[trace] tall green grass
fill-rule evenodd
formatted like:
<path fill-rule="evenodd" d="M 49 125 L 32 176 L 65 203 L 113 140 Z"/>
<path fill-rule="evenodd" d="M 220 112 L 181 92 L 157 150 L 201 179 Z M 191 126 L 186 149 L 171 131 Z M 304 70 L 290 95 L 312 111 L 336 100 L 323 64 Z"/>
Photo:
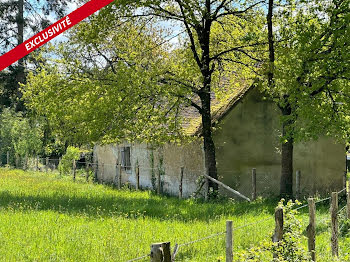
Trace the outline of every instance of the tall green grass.
<path fill-rule="evenodd" d="M 273 213 L 278 200 L 259 200 L 252 203 L 223 200 L 208 203 L 198 200 L 184 200 L 156 195 L 149 191 L 132 191 L 128 189 L 117 190 L 105 185 L 97 185 L 80 181 L 73 183 L 69 177 L 60 178 L 55 174 L 51 174 L 16 170 L 0 169 L 0 261 L 125 261 L 149 253 L 151 244 L 157 242 L 170 241 L 172 245 L 186 243 L 216 233 L 225 231 L 225 221 L 230 219 L 238 229 L 234 231 L 234 252 L 236 253 L 257 245 L 262 241 L 270 238 L 274 228 Z M 181 247 L 177 256 L 177 261 L 225 261 L 225 236 L 221 235 L 190 245 Z M 330 238 L 327 206 L 317 208 L 317 254 L 320 261 L 334 261 L 330 256 Z M 349 238 L 344 237 L 340 240 L 342 259 L 347 259 L 347 250 L 350 246 Z M 307 209 L 300 214 L 301 223 L 307 224 Z M 250 223 L 254 225 L 240 228 Z M 256 221 L 266 220 L 256 224 Z"/>

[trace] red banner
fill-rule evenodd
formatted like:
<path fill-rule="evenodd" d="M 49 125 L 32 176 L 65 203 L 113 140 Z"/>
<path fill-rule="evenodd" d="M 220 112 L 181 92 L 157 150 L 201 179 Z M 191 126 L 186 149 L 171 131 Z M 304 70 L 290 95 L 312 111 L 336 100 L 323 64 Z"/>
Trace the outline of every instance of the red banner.
<path fill-rule="evenodd" d="M 1 71 L 38 48 L 51 40 L 65 31 L 102 8 L 103 7 L 114 1 L 115 0 L 91 0 L 84 5 L 63 18 L 39 33 L 0 57 L 0 71 Z"/>

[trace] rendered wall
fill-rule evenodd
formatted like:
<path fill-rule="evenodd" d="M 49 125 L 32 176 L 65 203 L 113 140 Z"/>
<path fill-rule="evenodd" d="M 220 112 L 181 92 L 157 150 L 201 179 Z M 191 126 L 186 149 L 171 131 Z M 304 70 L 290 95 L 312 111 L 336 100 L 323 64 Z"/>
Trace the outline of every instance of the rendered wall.
<path fill-rule="evenodd" d="M 122 169 L 122 183 L 136 186 L 136 177 L 135 168 L 137 164 L 139 165 L 140 179 L 140 187 L 144 189 L 156 189 L 158 173 L 161 172 L 161 177 L 163 192 L 170 195 L 178 195 L 180 182 L 181 166 L 184 166 L 183 189 L 183 196 L 188 197 L 196 191 L 197 186 L 196 179 L 204 172 L 203 151 L 200 142 L 194 142 L 190 144 L 182 146 L 169 144 L 159 147 L 153 148 L 149 145 L 145 144 L 127 144 L 95 146 L 94 153 L 95 159 L 99 162 L 98 176 L 99 182 L 116 183 L 116 176 L 118 176 L 118 169 L 115 164 L 118 163 L 121 156 L 121 148 L 124 146 L 131 146 L 131 164 L 133 168 L 129 171 Z"/>
<path fill-rule="evenodd" d="M 258 194 L 263 196 L 278 195 L 281 169 L 280 138 L 280 114 L 275 105 L 268 101 L 262 99 L 262 95 L 256 90 L 251 90 L 221 122 L 214 134 L 214 139 L 217 150 L 216 154 L 217 158 L 218 174 L 221 181 L 249 197 L 251 193 L 251 168 L 257 168 L 257 186 Z M 197 187 L 196 181 L 204 171 L 204 161 L 202 143 L 198 141 L 187 145 L 181 146 L 170 144 L 153 148 L 145 144 L 128 144 L 96 146 L 94 152 L 99 164 L 98 179 L 104 182 L 114 182 L 118 171 L 115 165 L 119 160 L 122 146 L 131 146 L 131 163 L 133 167 L 130 172 L 122 171 L 122 183 L 135 186 L 136 182 L 135 167 L 138 162 L 140 169 L 140 184 L 142 188 L 152 189 L 157 184 L 156 179 L 160 169 L 162 183 L 164 192 L 171 195 L 179 195 L 180 166 L 184 166 L 183 194 L 186 198 L 196 191 Z M 322 138 L 317 141 L 308 142 L 303 144 L 296 144 L 294 150 L 294 175 L 296 170 L 301 170 L 301 190 L 304 195 L 323 194 L 335 189 L 342 189 L 343 173 L 345 169 L 345 158 L 344 145 L 335 144 L 332 139 Z M 227 193 L 226 189 L 221 191 Z M 104 167 L 102 172 L 102 162 Z"/>
<path fill-rule="evenodd" d="M 277 195 L 279 192 L 279 187 L 281 167 L 280 161 L 281 157 L 280 150 L 280 114 L 276 106 L 267 100 L 263 100 L 261 94 L 256 90 L 251 90 L 224 119 L 215 133 L 214 139 L 217 149 L 217 160 L 219 176 L 222 176 L 222 181 L 246 195 L 251 196 L 251 172 L 252 168 L 257 168 L 257 182 L 258 194 L 263 195 Z M 294 150 L 294 170 L 301 170 L 301 188 L 305 195 L 310 195 L 317 192 L 322 193 L 326 193 L 333 189 L 342 189 L 343 173 L 345 169 L 345 150 L 344 145 L 335 144 L 332 139 L 321 138 L 317 141 L 308 142 L 303 144 L 296 144 Z"/>

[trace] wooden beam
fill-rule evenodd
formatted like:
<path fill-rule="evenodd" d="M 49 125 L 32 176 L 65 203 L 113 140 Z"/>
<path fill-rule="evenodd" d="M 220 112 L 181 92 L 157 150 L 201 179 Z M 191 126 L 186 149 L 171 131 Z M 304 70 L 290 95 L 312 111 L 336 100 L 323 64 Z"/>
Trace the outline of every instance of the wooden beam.
<path fill-rule="evenodd" d="M 180 175 L 179 190 L 179 199 L 181 199 L 183 194 L 183 181 L 184 171 L 184 167 L 181 167 Z"/>
<path fill-rule="evenodd" d="M 331 214 L 331 242 L 332 256 L 338 257 L 338 250 L 339 246 L 338 241 L 338 213 L 338 193 L 336 192 L 332 192 L 331 199 L 331 206 L 330 210 Z"/>
<path fill-rule="evenodd" d="M 233 225 L 232 227 L 233 223 L 232 221 L 226 221 L 226 262 L 232 262 L 233 260 Z"/>
<path fill-rule="evenodd" d="M 252 171 L 252 199 L 253 201 L 256 200 L 257 196 L 256 181 L 256 168 L 253 168 Z"/>
<path fill-rule="evenodd" d="M 309 224 L 307 227 L 308 245 L 308 249 L 310 253 L 312 261 L 316 261 L 315 245 L 316 241 L 315 242 L 316 234 L 316 210 L 315 201 L 313 198 L 309 198 L 308 200 L 309 214 Z"/>
<path fill-rule="evenodd" d="M 239 192 L 235 190 L 221 182 L 205 174 L 203 174 L 206 178 L 216 183 L 229 191 L 242 198 L 250 202 L 251 201 L 250 199 Z"/>
<path fill-rule="evenodd" d="M 139 169 L 139 165 L 137 165 L 136 168 L 136 173 L 135 171 L 136 175 L 136 190 L 139 190 L 140 188 L 140 180 Z"/>

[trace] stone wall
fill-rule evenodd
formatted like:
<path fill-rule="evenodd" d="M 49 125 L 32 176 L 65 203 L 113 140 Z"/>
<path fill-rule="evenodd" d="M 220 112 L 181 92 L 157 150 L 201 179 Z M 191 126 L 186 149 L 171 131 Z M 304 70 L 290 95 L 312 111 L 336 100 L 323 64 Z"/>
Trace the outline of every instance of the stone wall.
<path fill-rule="evenodd" d="M 196 191 L 197 185 L 196 179 L 204 172 L 203 152 L 201 144 L 198 140 L 189 144 L 183 146 L 179 146 L 171 144 L 167 144 L 156 148 L 146 144 L 130 144 L 126 143 L 117 145 L 113 145 L 95 146 L 94 150 L 95 160 L 99 162 L 98 178 L 101 182 L 116 183 L 116 177 L 118 174 L 118 169 L 115 165 L 121 160 L 121 149 L 125 146 L 130 146 L 131 150 L 130 154 L 131 158 L 131 164 L 132 168 L 129 170 L 122 169 L 122 183 L 136 186 L 136 166 L 139 165 L 140 181 L 140 187 L 144 189 L 156 189 L 158 173 L 161 172 L 161 177 L 163 192 L 170 195 L 178 195 L 180 182 L 181 167 L 184 166 L 183 189 L 183 196 L 188 197 Z"/>

